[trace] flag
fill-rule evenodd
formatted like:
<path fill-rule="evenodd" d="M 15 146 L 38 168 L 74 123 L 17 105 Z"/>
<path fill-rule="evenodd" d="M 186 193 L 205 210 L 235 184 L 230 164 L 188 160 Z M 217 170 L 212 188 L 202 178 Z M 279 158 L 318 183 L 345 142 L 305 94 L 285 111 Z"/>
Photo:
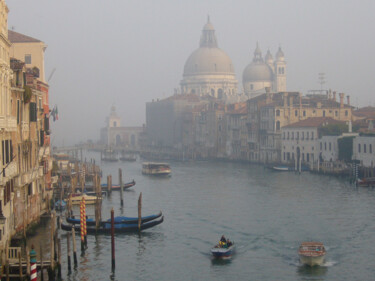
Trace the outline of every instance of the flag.
<path fill-rule="evenodd" d="M 56 104 L 49 115 L 53 117 L 53 118 L 54 123 L 57 119 L 58 121 L 58 109 Z"/>
<path fill-rule="evenodd" d="M 55 117 L 57 121 L 58 119 L 58 108 L 56 104 Z"/>
<path fill-rule="evenodd" d="M 53 121 L 55 121 L 55 107 L 54 107 L 51 112 L 50 115 L 51 116 L 53 117 Z"/>

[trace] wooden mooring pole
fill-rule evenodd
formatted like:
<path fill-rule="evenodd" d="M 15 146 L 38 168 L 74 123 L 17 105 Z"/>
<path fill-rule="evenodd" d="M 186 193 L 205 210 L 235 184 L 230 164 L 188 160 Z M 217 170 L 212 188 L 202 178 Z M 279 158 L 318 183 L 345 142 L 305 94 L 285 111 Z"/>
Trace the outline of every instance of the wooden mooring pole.
<path fill-rule="evenodd" d="M 112 271 L 114 274 L 115 268 L 115 248 L 114 231 L 114 210 L 112 207 L 111 212 L 111 248 L 112 266 Z"/>
<path fill-rule="evenodd" d="M 140 232 L 141 226 L 142 218 L 141 220 L 142 214 L 142 191 L 139 196 L 138 203 L 138 229 Z"/>
<path fill-rule="evenodd" d="M 120 167 L 119 172 L 119 178 L 120 190 L 121 206 L 123 206 L 123 188 L 122 175 L 122 171 Z"/>
<path fill-rule="evenodd" d="M 68 273 L 71 273 L 71 260 L 70 245 L 70 232 L 67 232 L 67 253 L 68 269 Z"/>
<path fill-rule="evenodd" d="M 76 252 L 77 252 L 76 246 L 75 231 L 74 227 L 72 228 L 72 232 L 73 248 L 73 253 L 74 267 L 76 268 L 78 264 L 77 261 L 77 256 Z"/>

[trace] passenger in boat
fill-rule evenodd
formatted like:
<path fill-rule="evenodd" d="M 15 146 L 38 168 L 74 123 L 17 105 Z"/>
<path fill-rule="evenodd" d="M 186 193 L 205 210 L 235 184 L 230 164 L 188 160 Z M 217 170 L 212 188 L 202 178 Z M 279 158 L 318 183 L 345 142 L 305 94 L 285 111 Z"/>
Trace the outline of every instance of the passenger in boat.
<path fill-rule="evenodd" d="M 220 247 L 224 247 L 226 245 L 227 241 L 224 235 L 223 234 L 219 242 Z"/>
<path fill-rule="evenodd" d="M 230 245 L 231 247 L 233 243 L 228 239 L 227 238 L 227 243 L 226 244 L 229 249 Z"/>

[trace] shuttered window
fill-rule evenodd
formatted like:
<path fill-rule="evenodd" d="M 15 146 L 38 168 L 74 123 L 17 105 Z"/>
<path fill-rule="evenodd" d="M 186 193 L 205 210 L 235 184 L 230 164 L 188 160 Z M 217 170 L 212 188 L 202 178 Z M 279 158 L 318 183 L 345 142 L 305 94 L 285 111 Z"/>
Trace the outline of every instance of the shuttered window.
<path fill-rule="evenodd" d="M 30 122 L 36 122 L 37 120 L 37 108 L 36 103 L 32 102 L 30 104 Z"/>

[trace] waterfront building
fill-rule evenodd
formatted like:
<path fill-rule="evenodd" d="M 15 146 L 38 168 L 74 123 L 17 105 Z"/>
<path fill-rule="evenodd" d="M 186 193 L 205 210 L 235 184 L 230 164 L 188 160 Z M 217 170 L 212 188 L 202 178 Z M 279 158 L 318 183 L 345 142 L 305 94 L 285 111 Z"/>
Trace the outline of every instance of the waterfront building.
<path fill-rule="evenodd" d="M 140 146 L 140 134 L 144 131 L 144 127 L 125 127 L 121 126 L 121 119 L 116 112 L 116 107 L 112 105 L 110 115 L 106 118 L 105 127 L 101 129 L 100 134 L 100 143 L 110 147 L 129 150 L 139 150 Z"/>
<path fill-rule="evenodd" d="M 11 202 L 12 198 L 12 193 L 14 186 L 14 180 L 17 175 L 17 165 L 14 159 L 14 141 L 17 127 L 16 124 L 16 119 L 12 112 L 13 101 L 11 99 L 11 81 L 12 71 L 10 65 L 10 55 L 9 57 L 11 43 L 8 38 L 8 28 L 7 24 L 8 14 L 9 11 L 5 1 L 0 1 L 0 139 L 1 143 L 0 160 L 0 244 L 0 248 L 4 248 L 8 242 L 9 234 L 12 228 L 12 206 Z"/>
<path fill-rule="evenodd" d="M 251 161 L 264 163 L 273 162 L 281 162 L 281 128 L 290 124 L 312 117 L 330 117 L 335 120 L 350 121 L 352 117 L 352 107 L 348 104 L 344 104 L 344 94 L 340 93 L 340 102 L 336 101 L 336 92 L 329 92 L 325 95 L 308 95 L 304 96 L 300 93 L 294 92 L 290 92 L 272 93 L 268 87 L 266 93 L 247 100 L 248 112 L 248 117 L 247 119 L 249 152 L 248 159 Z"/>
<path fill-rule="evenodd" d="M 264 59 L 263 59 L 261 50 L 258 43 L 257 43 L 252 62 L 246 66 L 243 72 L 243 76 L 242 80 L 243 84 L 244 92 L 246 96 L 251 98 L 264 93 L 267 87 L 273 92 L 286 92 L 286 63 L 284 54 L 280 46 L 274 60 L 272 56 L 269 49 L 266 55 Z"/>
<path fill-rule="evenodd" d="M 353 154 L 352 159 L 360 161 L 360 165 L 364 166 L 365 167 L 372 167 L 372 169 L 375 165 L 375 135 L 362 135 L 354 138 L 353 143 Z"/>
<path fill-rule="evenodd" d="M 44 48 L 39 48 L 39 53 L 33 46 L 29 51 L 27 47 L 28 43 L 32 45 L 37 41 L 39 45 L 45 46 L 42 41 L 17 33 L 15 38 L 13 33 L 8 30 L 7 23 L 8 9 L 4 1 L 0 1 L 0 32 L 0 58 L 1 62 L 0 75 L 0 128 L 1 148 L 0 157 L 1 161 L 0 188 L 0 216 L 2 225 L 0 227 L 0 247 L 5 247 L 9 245 L 11 237 L 19 231 L 28 227 L 30 223 L 37 221 L 42 213 L 46 211 L 49 205 L 49 199 L 52 195 L 51 182 L 51 174 L 52 164 L 50 157 L 48 85 L 40 79 L 40 69 L 44 69 Z M 33 54 L 33 62 L 28 64 L 12 55 L 24 59 L 26 54 Z"/>
<path fill-rule="evenodd" d="M 321 136 L 321 128 L 330 125 L 344 124 L 343 122 L 335 120 L 330 117 L 312 117 L 285 126 L 281 129 L 282 135 L 282 141 L 281 145 L 282 149 L 282 157 L 281 162 L 291 164 L 297 166 L 300 160 L 302 164 L 307 164 L 312 165 L 317 162 L 319 157 L 320 162 L 327 161 L 334 161 L 338 160 L 338 149 L 337 140 L 338 136 Z"/>
<path fill-rule="evenodd" d="M 227 108 L 225 116 L 226 118 L 226 152 L 225 156 L 229 159 L 242 160 L 247 160 L 247 129 L 246 125 L 247 117 L 247 106 L 246 102 L 239 103 L 227 105 Z"/>
<path fill-rule="evenodd" d="M 204 96 L 209 96 L 214 97 L 220 100 L 231 101 L 236 101 L 239 99 L 238 90 L 238 82 L 236 78 L 233 64 L 231 59 L 223 50 L 218 47 L 218 43 L 213 25 L 212 24 L 209 18 L 203 28 L 199 46 L 188 58 L 184 66 L 183 77 L 180 83 L 182 94 L 195 94 L 201 97 Z"/>

